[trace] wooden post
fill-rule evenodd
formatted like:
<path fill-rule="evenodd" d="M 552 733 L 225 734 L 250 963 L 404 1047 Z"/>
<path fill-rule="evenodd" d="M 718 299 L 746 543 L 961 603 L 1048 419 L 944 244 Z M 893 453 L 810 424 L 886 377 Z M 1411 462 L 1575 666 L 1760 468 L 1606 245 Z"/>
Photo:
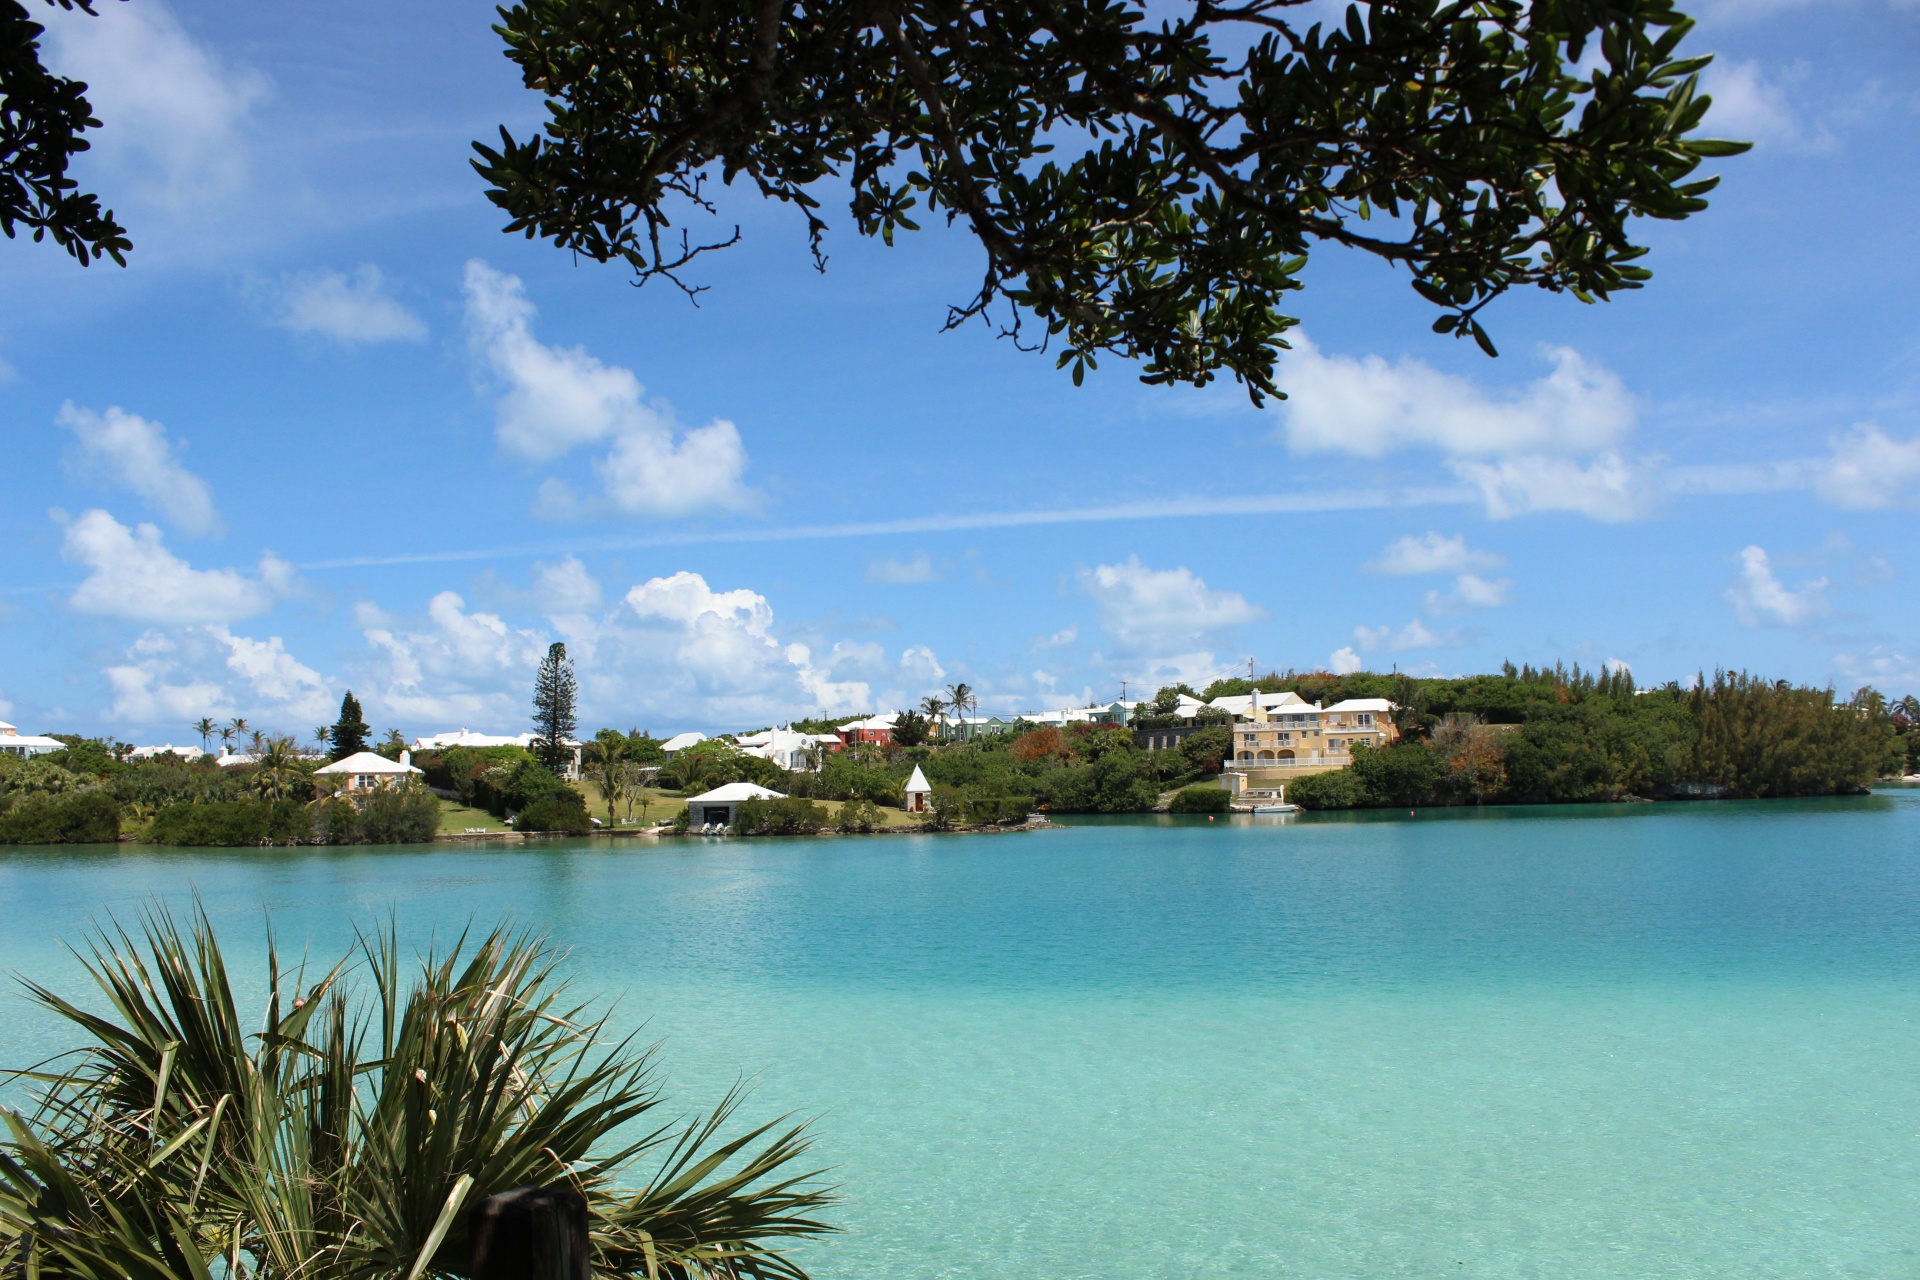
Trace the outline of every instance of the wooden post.
<path fill-rule="evenodd" d="M 490 1196 L 472 1207 L 469 1218 L 471 1280 L 589 1280 L 589 1254 L 587 1210 L 584 1198 L 566 1187 L 527 1186 Z"/>

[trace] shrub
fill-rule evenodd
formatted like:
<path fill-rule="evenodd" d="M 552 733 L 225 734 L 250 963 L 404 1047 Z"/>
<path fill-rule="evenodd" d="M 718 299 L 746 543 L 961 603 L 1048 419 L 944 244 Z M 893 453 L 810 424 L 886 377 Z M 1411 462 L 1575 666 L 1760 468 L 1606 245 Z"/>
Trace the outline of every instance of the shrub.
<path fill-rule="evenodd" d="M 96 790 L 53 795 L 36 794 L 23 797 L 0 814 L 0 843 L 27 844 L 77 843 L 112 843 L 119 837 L 120 808 L 110 795 Z"/>
<path fill-rule="evenodd" d="M 357 843 L 380 844 L 424 843 L 432 841 L 438 833 L 440 814 L 439 803 L 435 796 L 425 790 L 383 791 L 374 792 L 357 815 L 355 838 Z"/>
<path fill-rule="evenodd" d="M 514 830 L 522 832 L 542 832 L 584 835 L 591 833 L 591 821 L 584 804 L 577 793 L 569 792 L 576 802 L 569 804 L 558 794 L 538 799 L 521 811 L 514 823 Z"/>
<path fill-rule="evenodd" d="M 1194 785 L 1183 788 L 1174 794 L 1169 805 L 1169 813 L 1213 814 L 1230 812 L 1231 794 L 1221 787 L 1208 785 Z"/>
<path fill-rule="evenodd" d="M 965 798 L 962 808 L 966 822 L 977 825 L 989 825 L 1024 821 L 1032 811 L 1034 802 L 1032 796 L 986 796 L 970 795 Z"/>
<path fill-rule="evenodd" d="M 827 810 L 808 799 L 789 797 L 777 799 L 749 799 L 737 805 L 731 826 L 734 833 L 747 835 L 813 834 L 822 830 L 828 822 Z"/>
<path fill-rule="evenodd" d="M 181 846 L 238 847 L 304 843 L 312 838 L 311 813 L 297 801 L 247 799 L 199 804 L 175 802 L 158 812 L 147 834 L 152 843 Z"/>
<path fill-rule="evenodd" d="M 885 824 L 884 816 L 877 804 L 862 798 L 846 800 L 841 806 L 835 820 L 835 826 L 841 833 L 869 832 Z"/>
<path fill-rule="evenodd" d="M 351 803 L 343 799 L 335 798 L 320 802 L 309 809 L 311 835 L 316 844 L 354 844 L 358 838 L 358 812 Z"/>
<path fill-rule="evenodd" d="M 1347 768 L 1294 779 L 1287 784 L 1287 798 L 1303 809 L 1345 809 L 1365 806 L 1371 801 L 1363 780 Z"/>

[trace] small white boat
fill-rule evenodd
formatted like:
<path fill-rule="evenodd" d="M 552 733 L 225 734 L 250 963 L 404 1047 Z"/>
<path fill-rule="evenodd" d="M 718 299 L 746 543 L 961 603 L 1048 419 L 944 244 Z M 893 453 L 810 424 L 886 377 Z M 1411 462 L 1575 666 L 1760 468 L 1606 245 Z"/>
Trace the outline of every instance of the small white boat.
<path fill-rule="evenodd" d="M 1294 812 L 1298 809 L 1296 805 L 1289 803 L 1255 805 L 1251 811 L 1256 815 L 1282 814 Z"/>

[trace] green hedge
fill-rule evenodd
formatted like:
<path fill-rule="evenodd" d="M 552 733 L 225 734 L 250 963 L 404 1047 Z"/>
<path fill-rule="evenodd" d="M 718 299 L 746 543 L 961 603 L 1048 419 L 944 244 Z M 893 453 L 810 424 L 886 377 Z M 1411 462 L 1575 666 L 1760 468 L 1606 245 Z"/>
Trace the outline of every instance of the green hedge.
<path fill-rule="evenodd" d="M 812 834 L 821 831 L 829 821 L 828 810 L 808 799 L 790 797 L 778 799 L 747 799 L 736 807 L 732 824 L 732 833 L 744 835 Z"/>
<path fill-rule="evenodd" d="M 54 795 L 29 795 L 13 804 L 0 815 L 0 843 L 27 844 L 77 843 L 112 843 L 119 837 L 120 809 L 112 797 L 98 790 Z"/>
<path fill-rule="evenodd" d="M 1192 785 L 1184 788 L 1175 793 L 1169 804 L 1169 812 L 1188 814 L 1214 814 L 1230 812 L 1231 794 L 1221 787 L 1208 785 Z"/>
<path fill-rule="evenodd" d="M 238 847 L 308 843 L 313 837 L 312 815 L 306 807 L 293 800 L 251 799 L 208 803 L 178 803 L 167 806 L 156 815 L 147 833 L 152 843 L 179 846 Z"/>
<path fill-rule="evenodd" d="M 567 792 L 575 798 L 571 805 L 557 794 L 538 799 L 519 812 L 514 824 L 515 831 L 586 835 L 592 831 L 592 823 L 582 800 L 577 793 Z"/>
<path fill-rule="evenodd" d="M 1033 810 L 1034 801 L 1032 796 L 967 796 L 962 806 L 966 822 L 976 825 L 990 825 L 1023 821 Z"/>

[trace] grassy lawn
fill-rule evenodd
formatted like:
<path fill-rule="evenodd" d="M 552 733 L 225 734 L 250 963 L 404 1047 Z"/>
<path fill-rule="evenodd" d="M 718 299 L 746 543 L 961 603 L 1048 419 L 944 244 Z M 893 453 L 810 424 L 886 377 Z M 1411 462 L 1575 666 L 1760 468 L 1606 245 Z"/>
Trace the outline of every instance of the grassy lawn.
<path fill-rule="evenodd" d="M 508 825 L 483 810 L 468 807 L 442 798 L 440 802 L 440 818 L 439 833 L 444 834 L 462 834 L 472 827 L 491 831 L 502 831 L 511 830 Z"/>
<path fill-rule="evenodd" d="M 644 788 L 634 794 L 631 808 L 632 818 L 628 820 L 629 805 L 624 797 L 615 808 L 620 826 L 650 827 L 665 819 L 674 819 L 685 807 L 685 801 L 676 794 L 653 788 Z M 607 806 L 600 789 L 590 781 L 575 783 L 575 788 L 584 796 L 590 815 L 604 823 L 607 819 Z"/>

